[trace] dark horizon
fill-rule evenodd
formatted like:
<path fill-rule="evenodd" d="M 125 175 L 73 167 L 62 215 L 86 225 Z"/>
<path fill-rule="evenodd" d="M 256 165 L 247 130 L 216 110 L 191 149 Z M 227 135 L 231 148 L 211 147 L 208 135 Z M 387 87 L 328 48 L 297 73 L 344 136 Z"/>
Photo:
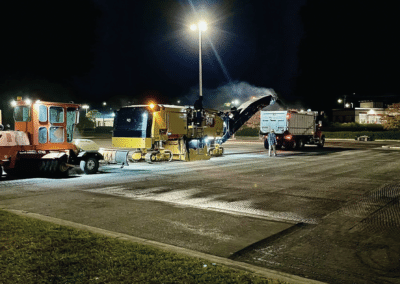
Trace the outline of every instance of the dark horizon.
<path fill-rule="evenodd" d="M 400 90 L 397 82 L 400 59 L 396 32 L 400 21 L 395 14 L 400 9 L 400 4 L 385 1 L 375 5 L 361 1 L 276 0 L 272 1 L 156 1 L 123 1 L 93 0 L 69 1 L 67 6 L 60 2 L 44 0 L 40 1 L 16 1 L 0 4 L 1 9 L 5 15 L 1 18 L 3 42 L 6 50 L 3 54 L 3 65 L 0 74 L 1 108 L 6 115 L 9 111 L 9 101 L 19 95 L 55 101 L 72 101 L 100 108 L 104 100 L 112 107 L 129 103 L 143 103 L 150 99 L 163 103 L 175 103 L 179 99 L 188 105 L 198 90 L 198 34 L 189 31 L 190 17 L 207 14 L 210 24 L 203 37 L 203 81 L 204 95 L 208 100 L 220 103 L 225 94 L 217 91 L 230 92 L 230 96 L 239 96 L 235 86 L 249 86 L 249 90 L 274 89 L 281 100 L 309 108 L 323 110 L 335 108 L 337 99 L 346 95 L 350 97 L 354 92 L 359 100 L 370 98 L 387 98 L 400 101 Z"/>

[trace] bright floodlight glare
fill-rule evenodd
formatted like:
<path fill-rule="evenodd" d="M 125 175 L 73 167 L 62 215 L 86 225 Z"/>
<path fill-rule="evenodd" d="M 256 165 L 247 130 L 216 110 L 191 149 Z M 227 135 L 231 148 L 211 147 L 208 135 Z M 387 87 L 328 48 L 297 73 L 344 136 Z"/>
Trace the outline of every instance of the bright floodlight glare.
<path fill-rule="evenodd" d="M 11 106 L 15 107 L 17 103 L 15 102 L 17 101 L 13 100 L 11 102 Z"/>
<path fill-rule="evenodd" d="M 152 103 L 149 104 L 151 105 L 149 105 L 151 109 L 152 109 L 156 106 Z"/>
<path fill-rule="evenodd" d="M 28 98 L 25 100 L 26 104 L 30 105 L 31 104 L 31 100 Z"/>
<path fill-rule="evenodd" d="M 342 99 L 338 99 L 338 103 L 342 103 Z"/>
<path fill-rule="evenodd" d="M 349 108 L 350 106 L 349 102 L 348 104 L 347 102 L 345 105 L 346 108 Z"/>
<path fill-rule="evenodd" d="M 88 109 L 89 107 L 89 105 L 83 105 L 82 108 L 84 109 Z"/>
<path fill-rule="evenodd" d="M 195 31 L 197 29 L 197 25 L 196 24 L 192 24 L 190 27 L 191 30 Z"/>
<path fill-rule="evenodd" d="M 198 25 L 200 30 L 202 31 L 206 31 L 207 29 L 207 23 L 204 21 L 200 21 Z"/>

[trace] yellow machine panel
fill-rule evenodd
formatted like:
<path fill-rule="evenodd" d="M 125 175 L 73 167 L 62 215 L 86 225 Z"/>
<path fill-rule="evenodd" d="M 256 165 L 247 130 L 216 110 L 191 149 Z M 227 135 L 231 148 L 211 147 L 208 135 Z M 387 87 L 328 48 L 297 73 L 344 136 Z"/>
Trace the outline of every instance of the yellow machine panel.
<path fill-rule="evenodd" d="M 168 126 L 168 133 L 174 134 L 177 135 L 186 135 L 187 133 L 187 117 L 186 113 L 173 111 L 169 112 L 168 112 L 167 116 Z"/>
<path fill-rule="evenodd" d="M 205 125 L 204 130 L 203 128 L 203 133 L 205 136 L 217 137 L 221 137 L 223 134 L 223 119 L 215 114 L 210 114 L 206 116 Z"/>
<path fill-rule="evenodd" d="M 125 148 L 146 149 L 151 148 L 152 144 L 152 139 L 150 138 L 134 138 L 116 137 L 112 137 L 112 143 L 113 147 L 121 148 Z"/>

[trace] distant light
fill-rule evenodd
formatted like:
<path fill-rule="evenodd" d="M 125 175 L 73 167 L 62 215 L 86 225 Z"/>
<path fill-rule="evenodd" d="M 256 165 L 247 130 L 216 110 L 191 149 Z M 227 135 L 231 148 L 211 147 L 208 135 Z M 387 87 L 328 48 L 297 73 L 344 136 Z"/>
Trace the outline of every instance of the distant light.
<path fill-rule="evenodd" d="M 106 106 L 108 104 L 105 102 L 103 102 L 103 106 Z"/>
<path fill-rule="evenodd" d="M 89 105 L 83 105 L 82 108 L 84 109 L 88 109 L 89 107 Z"/>
<path fill-rule="evenodd" d="M 15 100 L 12 100 L 11 102 L 11 106 L 15 107 L 17 104 Z"/>
<path fill-rule="evenodd" d="M 41 101 L 40 100 L 36 100 L 35 104 L 39 104 Z"/>
<path fill-rule="evenodd" d="M 149 107 L 152 109 L 154 109 L 155 105 L 152 103 L 150 103 Z"/>
<path fill-rule="evenodd" d="M 346 108 L 349 108 L 350 106 L 349 102 L 348 104 L 347 102 L 345 105 Z"/>
<path fill-rule="evenodd" d="M 301 108 L 300 112 L 304 112 L 303 108 L 302 110 Z"/>
<path fill-rule="evenodd" d="M 197 25 L 196 24 L 192 24 L 190 27 L 190 29 L 194 31 L 197 30 Z"/>
<path fill-rule="evenodd" d="M 180 101 L 180 100 L 178 100 L 177 102 L 179 105 Z"/>
<path fill-rule="evenodd" d="M 26 104 L 30 105 L 32 101 L 31 101 L 28 97 L 25 101 Z"/>
<path fill-rule="evenodd" d="M 114 117 L 115 117 L 115 113 L 112 113 L 111 116 Z"/>
<path fill-rule="evenodd" d="M 342 103 L 344 101 L 342 99 L 338 99 L 338 103 Z"/>

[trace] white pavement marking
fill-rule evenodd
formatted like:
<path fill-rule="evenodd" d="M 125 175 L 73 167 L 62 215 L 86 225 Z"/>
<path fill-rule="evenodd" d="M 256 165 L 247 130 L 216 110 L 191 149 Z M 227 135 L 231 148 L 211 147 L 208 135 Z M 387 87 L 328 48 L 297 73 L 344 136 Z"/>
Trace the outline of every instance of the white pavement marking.
<path fill-rule="evenodd" d="M 163 193 L 156 193 L 165 188 L 156 187 L 139 190 L 124 189 L 124 188 L 120 186 L 118 187 L 111 187 L 88 189 L 86 191 L 104 194 L 122 196 L 133 199 L 159 201 L 169 203 L 204 209 L 241 214 L 246 216 L 263 217 L 271 220 L 280 221 L 284 221 L 292 223 L 298 223 L 317 224 L 316 219 L 311 218 L 307 218 L 293 212 L 285 212 L 267 211 L 253 208 L 253 202 L 250 200 L 237 201 L 231 202 L 216 200 L 220 196 L 225 196 L 225 194 L 221 195 L 213 195 L 209 197 L 200 197 L 193 198 L 194 195 L 202 191 L 199 189 L 195 188 L 184 190 L 174 190 Z"/>

